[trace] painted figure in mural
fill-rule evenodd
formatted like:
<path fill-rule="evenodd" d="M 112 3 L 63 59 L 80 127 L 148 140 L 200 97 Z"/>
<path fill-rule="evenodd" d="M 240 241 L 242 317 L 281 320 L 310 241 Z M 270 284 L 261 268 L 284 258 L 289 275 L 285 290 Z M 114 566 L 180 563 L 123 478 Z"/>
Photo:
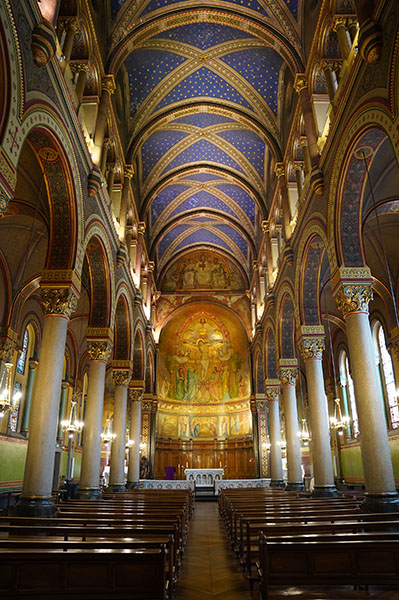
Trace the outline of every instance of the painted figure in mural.
<path fill-rule="evenodd" d="M 214 258 L 214 266 L 211 272 L 211 278 L 210 285 L 211 283 L 211 288 L 216 289 L 222 289 L 226 288 L 228 284 L 225 270 L 221 262 L 219 262 L 217 258 Z"/>
<path fill-rule="evenodd" d="M 198 378 L 197 371 L 190 368 L 188 368 L 187 373 L 187 384 L 186 391 L 184 397 L 184 401 L 188 401 L 197 400 L 198 396 Z"/>
<path fill-rule="evenodd" d="M 147 479 L 149 475 L 149 463 L 147 457 L 143 455 L 140 460 L 140 479 Z"/>
<path fill-rule="evenodd" d="M 183 400 L 185 395 L 186 389 L 185 387 L 186 383 L 186 372 L 185 367 L 181 366 L 177 369 L 176 374 L 176 399 L 181 400 Z"/>
<path fill-rule="evenodd" d="M 182 287 L 187 288 L 192 288 L 196 286 L 195 275 L 196 277 L 196 269 L 192 259 L 190 257 L 187 262 L 181 271 L 181 275 Z"/>

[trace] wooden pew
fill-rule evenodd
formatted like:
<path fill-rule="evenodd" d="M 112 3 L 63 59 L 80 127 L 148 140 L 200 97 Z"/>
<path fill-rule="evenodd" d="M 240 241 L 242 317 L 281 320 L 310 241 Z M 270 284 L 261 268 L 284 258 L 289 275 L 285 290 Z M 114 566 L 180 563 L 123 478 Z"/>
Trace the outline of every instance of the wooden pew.
<path fill-rule="evenodd" d="M 3 548 L 0 552 L 0 596 L 2 600 L 27 599 L 87 600 L 165 600 L 169 599 L 165 576 L 165 548 L 154 549 L 145 548 L 137 549 L 79 549 L 68 551 L 58 550 L 16 549 L 12 550 Z"/>
<path fill-rule="evenodd" d="M 268 600 L 269 586 L 274 585 L 286 586 L 291 585 L 299 586 L 318 585 L 398 585 L 399 579 L 399 541 L 389 539 L 362 539 L 355 534 L 351 537 L 347 536 L 341 542 L 334 539 L 315 541 L 268 541 L 265 535 L 261 535 L 260 542 L 260 564 L 259 568 L 260 584 L 260 594 L 262 600 Z"/>
<path fill-rule="evenodd" d="M 358 515 L 357 520 L 349 520 L 341 522 L 331 522 L 327 520 L 307 524 L 301 523 L 285 523 L 281 524 L 266 522 L 254 522 L 250 519 L 245 519 L 242 525 L 245 529 L 245 535 L 242 535 L 240 549 L 240 562 L 244 569 L 251 584 L 257 579 L 253 572 L 253 568 L 259 560 L 259 538 L 260 534 L 264 534 L 267 539 L 288 536 L 303 536 L 311 534 L 321 534 L 338 535 L 343 533 L 370 532 L 385 532 L 389 533 L 395 530 L 399 532 L 399 513 L 377 513 Z"/>

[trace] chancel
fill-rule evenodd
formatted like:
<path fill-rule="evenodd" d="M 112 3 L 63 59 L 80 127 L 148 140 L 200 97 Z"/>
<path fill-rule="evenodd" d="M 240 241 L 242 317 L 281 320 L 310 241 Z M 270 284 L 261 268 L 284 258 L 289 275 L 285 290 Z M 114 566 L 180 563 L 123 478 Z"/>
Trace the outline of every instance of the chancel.
<path fill-rule="evenodd" d="M 396 0 L 239 0 L 3 0 L 0 11 L 0 598 L 65 598 L 190 600 L 194 598 L 384 598 L 398 598 L 399 440 L 399 6 Z"/>

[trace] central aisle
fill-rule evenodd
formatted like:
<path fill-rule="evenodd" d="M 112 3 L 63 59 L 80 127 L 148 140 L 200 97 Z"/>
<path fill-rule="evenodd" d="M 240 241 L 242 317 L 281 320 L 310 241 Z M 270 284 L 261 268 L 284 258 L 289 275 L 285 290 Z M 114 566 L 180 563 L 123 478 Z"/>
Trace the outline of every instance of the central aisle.
<path fill-rule="evenodd" d="M 248 583 L 239 567 L 238 561 L 231 550 L 218 513 L 218 506 L 216 502 L 197 502 L 191 523 L 188 541 L 176 593 L 176 600 L 206 600 L 211 598 L 221 600 L 251 600 L 258 599 L 258 592 L 250 592 Z"/>

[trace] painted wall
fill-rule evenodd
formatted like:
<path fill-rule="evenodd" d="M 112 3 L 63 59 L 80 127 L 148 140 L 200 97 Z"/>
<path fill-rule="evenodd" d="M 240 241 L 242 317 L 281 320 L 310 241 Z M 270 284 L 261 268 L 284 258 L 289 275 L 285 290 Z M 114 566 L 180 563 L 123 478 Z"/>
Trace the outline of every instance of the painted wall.
<path fill-rule="evenodd" d="M 0 435 L 0 491 L 6 491 L 21 488 L 23 479 L 27 448 L 27 441 L 14 438 L 10 438 Z"/>

